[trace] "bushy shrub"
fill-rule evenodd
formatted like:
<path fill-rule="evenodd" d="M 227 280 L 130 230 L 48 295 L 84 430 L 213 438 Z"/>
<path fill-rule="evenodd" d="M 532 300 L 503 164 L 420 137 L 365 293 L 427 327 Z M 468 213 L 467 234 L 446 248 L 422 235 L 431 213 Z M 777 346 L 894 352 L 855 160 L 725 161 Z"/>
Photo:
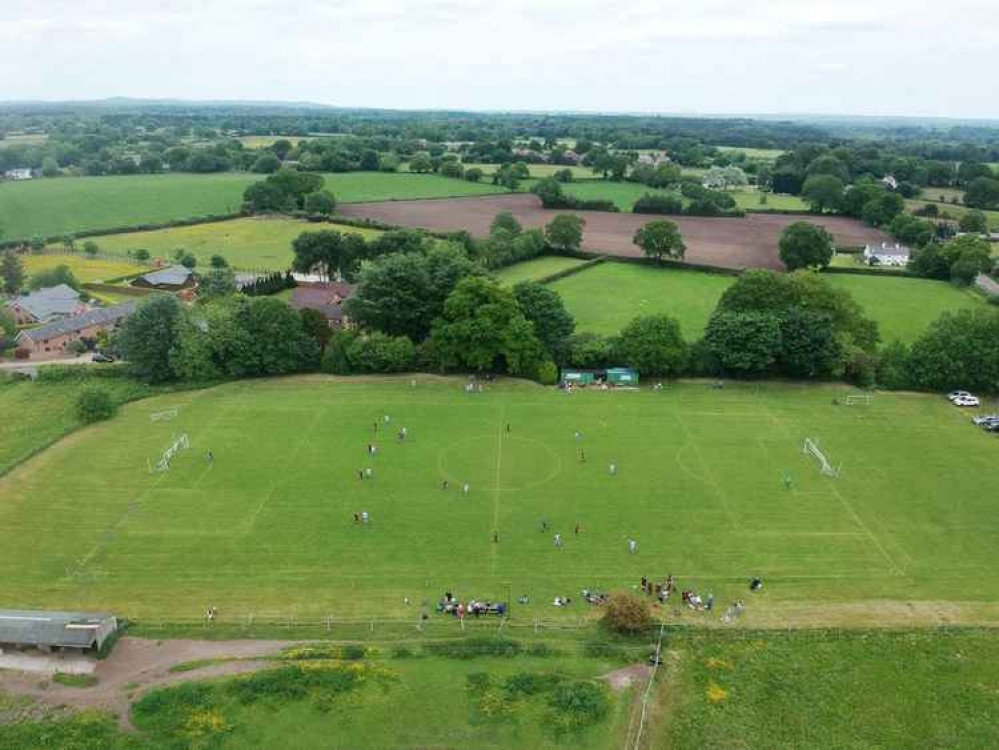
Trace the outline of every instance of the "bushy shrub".
<path fill-rule="evenodd" d="M 114 415 L 116 407 L 109 393 L 104 389 L 93 387 L 85 387 L 76 398 L 76 412 L 79 419 L 85 423 L 91 423 L 108 419 Z"/>
<path fill-rule="evenodd" d="M 635 202 L 632 208 L 632 213 L 647 214 L 672 215 L 678 215 L 683 213 L 683 203 L 680 197 L 672 195 L 645 194 Z"/>
<path fill-rule="evenodd" d="M 524 649 L 521 643 L 512 639 L 485 637 L 472 637 L 468 639 L 425 644 L 424 649 L 429 654 L 449 658 L 464 660 L 487 656 L 508 658 L 517 656 L 523 653 Z"/>
<path fill-rule="evenodd" d="M 558 382 L 559 372 L 558 368 L 553 361 L 545 361 L 540 364 L 537 369 L 535 375 L 537 382 L 543 385 L 553 385 Z"/>
<path fill-rule="evenodd" d="M 510 676 L 504 683 L 504 690 L 510 697 L 525 696 L 531 696 L 550 691 L 562 683 L 565 679 L 560 675 L 545 673 L 521 672 Z"/>
<path fill-rule="evenodd" d="M 610 700 L 605 686 L 591 681 L 575 681 L 558 684 L 549 700 L 553 723 L 557 733 L 577 730 L 598 723 L 606 717 L 610 709 Z"/>
<path fill-rule="evenodd" d="M 652 621 L 651 613 L 648 603 L 643 599 L 632 593 L 622 591 L 612 593 L 607 601 L 602 619 L 602 624 L 614 632 L 625 634 L 634 634 L 642 632 L 648 628 Z"/>

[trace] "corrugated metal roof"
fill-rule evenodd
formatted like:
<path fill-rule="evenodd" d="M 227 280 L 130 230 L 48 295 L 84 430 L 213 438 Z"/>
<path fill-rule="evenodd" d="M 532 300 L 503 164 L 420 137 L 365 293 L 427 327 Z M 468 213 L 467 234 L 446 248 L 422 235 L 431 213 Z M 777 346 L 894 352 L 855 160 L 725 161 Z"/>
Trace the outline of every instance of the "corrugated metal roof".
<path fill-rule="evenodd" d="M 51 611 L 13 610 L 0 610 L 0 643 L 11 643 L 29 646 L 68 646 L 86 648 L 96 641 L 98 629 L 113 622 L 113 615 L 105 613 L 90 613 Z"/>
<path fill-rule="evenodd" d="M 193 271 L 183 266 L 175 265 L 170 267 L 146 274 L 140 278 L 152 285 L 164 285 L 179 286 L 185 284 Z"/>
<path fill-rule="evenodd" d="M 31 329 L 24 330 L 19 333 L 17 339 L 26 338 L 32 341 L 40 341 L 54 337 L 79 331 L 94 325 L 113 323 L 135 311 L 138 301 L 129 301 L 112 307 L 93 309 L 81 315 L 60 320 Z"/>
<path fill-rule="evenodd" d="M 65 284 L 60 284 L 54 287 L 45 288 L 17 298 L 11 301 L 9 305 L 17 304 L 32 315 L 37 321 L 43 321 L 54 315 L 71 315 L 79 305 L 80 297 L 78 292 Z"/>

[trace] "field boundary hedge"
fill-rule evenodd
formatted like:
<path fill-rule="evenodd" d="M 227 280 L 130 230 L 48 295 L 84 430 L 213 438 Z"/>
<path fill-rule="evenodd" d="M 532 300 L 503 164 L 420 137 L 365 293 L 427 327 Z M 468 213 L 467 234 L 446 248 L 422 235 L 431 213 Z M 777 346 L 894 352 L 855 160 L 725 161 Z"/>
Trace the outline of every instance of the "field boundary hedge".
<path fill-rule="evenodd" d="M 558 253 L 562 255 L 590 260 L 604 256 L 608 262 L 619 263 L 627 263 L 647 266 L 653 268 L 693 270 L 720 275 L 733 276 L 738 276 L 742 274 L 743 270 L 705 264 L 691 263 L 686 261 L 670 260 L 657 261 L 648 258 L 616 255 L 582 251 Z"/>
<path fill-rule="evenodd" d="M 109 283 L 102 283 L 94 282 L 81 284 L 83 288 L 88 291 L 101 292 L 124 295 L 128 296 L 143 297 L 147 296 L 156 290 L 147 288 L 143 288 L 128 286 L 121 286 Z"/>
<path fill-rule="evenodd" d="M 913 272 L 903 269 L 890 269 L 880 270 L 873 268 L 868 268 L 856 267 L 858 268 L 829 266 L 823 269 L 821 273 L 876 276 L 885 277 L 895 277 L 924 278 Z"/>
<path fill-rule="evenodd" d="M 536 283 L 544 284 L 548 284 L 558 280 L 581 272 L 610 260 L 607 255 L 603 255 L 590 259 L 572 267 L 560 270 L 536 279 Z M 546 256 L 537 256 L 541 258 Z"/>

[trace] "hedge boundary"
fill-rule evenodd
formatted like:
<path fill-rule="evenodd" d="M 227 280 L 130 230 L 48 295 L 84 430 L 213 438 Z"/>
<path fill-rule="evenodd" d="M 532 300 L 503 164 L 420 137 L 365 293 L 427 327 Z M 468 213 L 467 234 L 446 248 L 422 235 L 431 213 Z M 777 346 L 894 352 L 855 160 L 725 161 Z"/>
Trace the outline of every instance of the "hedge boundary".
<path fill-rule="evenodd" d="M 157 290 L 128 286 L 121 286 L 108 283 L 100 283 L 94 282 L 82 284 L 83 288 L 88 291 L 99 292 L 103 292 L 128 296 L 141 297 L 147 296 Z"/>
<path fill-rule="evenodd" d="M 574 275 L 595 266 L 611 260 L 608 256 L 603 255 L 587 260 L 579 264 L 547 275 L 536 279 L 536 283 L 544 284 L 548 284 L 563 278 Z M 548 257 L 561 257 L 557 255 Z M 546 257 L 543 255 L 537 257 Z"/>

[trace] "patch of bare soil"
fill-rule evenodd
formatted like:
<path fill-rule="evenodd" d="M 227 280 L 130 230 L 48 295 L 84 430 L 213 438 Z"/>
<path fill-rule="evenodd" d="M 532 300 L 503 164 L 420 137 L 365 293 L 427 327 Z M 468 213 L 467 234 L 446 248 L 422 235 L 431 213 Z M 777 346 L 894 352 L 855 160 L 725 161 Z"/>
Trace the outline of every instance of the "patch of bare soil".
<path fill-rule="evenodd" d="M 265 658 L 299 642 L 292 641 L 239 640 L 227 641 L 167 640 L 162 641 L 122 638 L 107 659 L 99 662 L 94 674 L 99 680 L 95 686 L 84 688 L 65 686 L 24 672 L 0 672 L 0 690 L 15 695 L 27 696 L 50 706 L 68 706 L 74 709 L 95 709 L 109 712 L 116 716 L 122 727 L 131 728 L 129 713 L 130 705 L 149 689 L 192 680 L 209 679 L 248 672 L 274 665 Z M 171 666 L 187 662 L 217 659 L 233 659 L 184 672 L 173 673 L 168 670 Z"/>
<path fill-rule="evenodd" d="M 658 218 L 667 218 L 678 225 L 687 245 L 687 262 L 735 269 L 756 268 L 783 269 L 778 254 L 778 243 L 781 232 L 788 224 L 802 220 L 821 225 L 830 230 L 838 246 L 859 246 L 890 241 L 886 234 L 850 218 L 835 216 L 764 214 L 750 214 L 742 218 L 712 218 L 677 216 L 661 217 L 640 214 L 581 211 L 572 212 L 543 209 L 537 197 L 529 194 L 508 194 L 499 196 L 348 204 L 340 206 L 337 213 L 350 217 L 373 219 L 387 224 L 443 231 L 466 230 L 474 236 L 486 236 L 496 213 L 510 211 L 525 228 L 540 228 L 561 213 L 575 213 L 586 220 L 583 248 L 588 251 L 627 257 L 640 257 L 642 253 L 631 240 L 639 227 Z"/>
<path fill-rule="evenodd" d="M 640 663 L 628 666 L 600 676 L 598 679 L 605 681 L 616 692 L 622 692 L 636 682 L 644 682 L 649 679 L 652 673 L 652 666 Z"/>

